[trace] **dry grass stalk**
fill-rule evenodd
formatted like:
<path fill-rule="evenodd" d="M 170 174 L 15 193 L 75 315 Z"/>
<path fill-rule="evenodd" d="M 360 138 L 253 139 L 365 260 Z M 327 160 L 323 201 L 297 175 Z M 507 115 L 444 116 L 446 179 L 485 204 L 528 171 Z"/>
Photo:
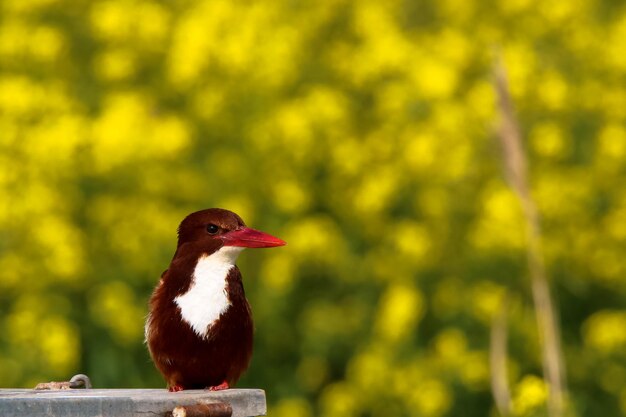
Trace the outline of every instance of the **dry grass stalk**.
<path fill-rule="evenodd" d="M 543 258 L 541 244 L 541 233 L 537 209 L 529 190 L 526 159 L 522 146 L 521 132 L 518 125 L 509 91 L 505 68 L 499 56 L 495 66 L 495 85 L 500 115 L 500 125 L 497 133 L 502 147 L 506 175 L 510 185 L 519 198 L 523 211 L 525 219 L 527 242 L 527 254 L 535 313 L 541 339 L 543 359 L 544 376 L 549 385 L 548 409 L 550 417 L 560 417 L 563 413 L 566 382 L 561 353 L 560 334 L 554 305 L 552 301 Z"/>
<path fill-rule="evenodd" d="M 490 360 L 491 386 L 497 409 L 502 416 L 506 417 L 511 414 L 511 403 L 510 392 L 507 380 L 507 367 L 506 363 L 507 357 L 507 323 L 508 297 L 504 297 L 501 301 L 500 309 L 494 318 L 491 329 L 490 348 L 489 356 Z"/>

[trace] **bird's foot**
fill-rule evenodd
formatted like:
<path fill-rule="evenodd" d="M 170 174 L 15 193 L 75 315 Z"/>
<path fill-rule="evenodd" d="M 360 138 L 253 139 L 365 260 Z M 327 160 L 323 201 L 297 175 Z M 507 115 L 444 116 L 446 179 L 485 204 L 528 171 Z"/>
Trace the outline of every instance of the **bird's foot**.
<path fill-rule="evenodd" d="M 184 387 L 181 385 L 175 384 L 177 385 L 172 385 L 168 387 L 169 392 L 179 392 L 184 390 Z"/>
<path fill-rule="evenodd" d="M 221 384 L 214 386 L 210 386 L 206 388 L 207 390 L 212 391 L 219 391 L 229 389 L 230 387 L 227 381 L 223 381 Z"/>

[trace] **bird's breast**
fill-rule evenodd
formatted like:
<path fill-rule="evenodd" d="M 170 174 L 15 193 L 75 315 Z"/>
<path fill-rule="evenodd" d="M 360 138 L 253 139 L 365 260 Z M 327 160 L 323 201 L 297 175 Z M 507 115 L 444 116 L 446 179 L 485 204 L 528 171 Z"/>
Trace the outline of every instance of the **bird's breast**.
<path fill-rule="evenodd" d="M 243 248 L 229 247 L 224 247 L 210 255 L 200 257 L 193 271 L 191 284 L 185 293 L 177 296 L 174 300 L 178 307 L 182 318 L 193 330 L 200 337 L 206 337 L 213 325 L 231 306 L 231 301 L 229 297 L 227 277 L 233 267 L 237 256 Z"/>

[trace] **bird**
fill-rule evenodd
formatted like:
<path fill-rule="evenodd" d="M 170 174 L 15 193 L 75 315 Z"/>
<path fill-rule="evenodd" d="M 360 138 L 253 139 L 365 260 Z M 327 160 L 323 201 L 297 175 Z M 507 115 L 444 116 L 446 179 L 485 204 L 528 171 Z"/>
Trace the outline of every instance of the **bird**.
<path fill-rule="evenodd" d="M 234 262 L 244 248 L 263 248 L 283 246 L 286 242 L 269 234 L 247 227 L 241 217 L 231 211 L 218 208 L 209 208 L 192 213 L 185 217 L 178 228 L 178 243 L 169 267 L 162 275 L 151 296 L 145 326 L 145 340 L 152 360 L 166 381 L 169 392 L 176 392 L 189 389 L 223 390 L 233 387 L 248 367 L 252 356 L 253 338 L 253 320 L 250 306 L 245 296 L 241 273 Z"/>

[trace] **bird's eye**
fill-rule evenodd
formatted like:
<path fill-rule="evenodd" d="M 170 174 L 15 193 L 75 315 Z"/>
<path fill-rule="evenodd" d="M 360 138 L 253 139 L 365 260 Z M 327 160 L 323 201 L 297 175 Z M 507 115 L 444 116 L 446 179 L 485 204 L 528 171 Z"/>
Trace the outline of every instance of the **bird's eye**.
<path fill-rule="evenodd" d="M 211 235 L 214 235 L 218 233 L 219 229 L 219 228 L 217 225 L 213 224 L 208 224 L 206 228 L 207 232 Z"/>

